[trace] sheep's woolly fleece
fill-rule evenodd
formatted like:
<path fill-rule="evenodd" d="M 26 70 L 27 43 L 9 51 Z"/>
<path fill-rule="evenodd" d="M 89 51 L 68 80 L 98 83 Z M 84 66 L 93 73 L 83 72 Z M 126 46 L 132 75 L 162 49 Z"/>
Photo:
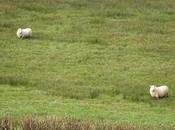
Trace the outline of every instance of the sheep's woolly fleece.
<path fill-rule="evenodd" d="M 18 38 L 28 38 L 32 36 L 32 29 L 31 28 L 27 28 L 23 29 L 19 28 L 16 33 Z"/>

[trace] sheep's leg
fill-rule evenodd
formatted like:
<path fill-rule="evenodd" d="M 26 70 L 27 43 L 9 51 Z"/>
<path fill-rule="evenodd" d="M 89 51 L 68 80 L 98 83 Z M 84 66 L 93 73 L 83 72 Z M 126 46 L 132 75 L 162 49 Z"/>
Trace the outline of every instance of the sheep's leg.
<path fill-rule="evenodd" d="M 167 92 L 166 97 L 169 97 L 169 94 Z"/>
<path fill-rule="evenodd" d="M 154 96 L 158 99 L 159 99 L 159 97 L 158 93 Z"/>

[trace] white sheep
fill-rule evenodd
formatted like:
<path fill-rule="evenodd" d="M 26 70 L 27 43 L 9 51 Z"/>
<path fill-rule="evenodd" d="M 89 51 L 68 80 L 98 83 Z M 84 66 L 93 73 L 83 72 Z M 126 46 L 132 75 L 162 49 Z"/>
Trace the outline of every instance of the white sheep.
<path fill-rule="evenodd" d="M 17 31 L 17 33 L 16 33 L 18 38 L 28 38 L 32 36 L 32 32 L 31 28 L 27 28 L 23 29 L 19 28 Z"/>
<path fill-rule="evenodd" d="M 153 97 L 158 97 L 156 98 L 163 97 L 167 97 L 169 92 L 169 90 L 168 86 L 165 85 L 157 87 L 154 85 L 150 85 L 150 95 Z"/>

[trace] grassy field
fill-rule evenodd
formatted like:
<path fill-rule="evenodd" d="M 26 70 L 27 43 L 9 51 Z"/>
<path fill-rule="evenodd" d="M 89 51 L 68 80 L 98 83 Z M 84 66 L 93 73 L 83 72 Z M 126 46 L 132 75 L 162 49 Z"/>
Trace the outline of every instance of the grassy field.
<path fill-rule="evenodd" d="M 162 126 L 162 128 L 175 127 L 175 96 L 174 98 L 175 87 L 175 4 L 174 0 L 107 0 L 0 0 L 0 87 L 0 109 L 1 115 L 8 114 L 18 118 L 29 113 L 34 113 L 40 116 L 47 115 L 56 115 L 62 117 L 69 116 L 77 118 L 129 123 L 142 126 L 146 125 L 153 126 Z M 170 90 L 170 97 L 163 99 L 155 99 L 150 97 L 149 92 L 149 84 L 161 85 L 165 84 L 169 86 Z M 18 39 L 16 36 L 16 30 L 20 27 L 30 27 L 33 31 L 33 37 L 30 39 Z"/>

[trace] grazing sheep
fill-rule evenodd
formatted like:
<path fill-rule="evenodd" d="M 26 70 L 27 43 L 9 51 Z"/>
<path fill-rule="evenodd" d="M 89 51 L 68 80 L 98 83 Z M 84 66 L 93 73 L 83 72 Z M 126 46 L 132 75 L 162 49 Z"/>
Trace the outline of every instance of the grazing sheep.
<path fill-rule="evenodd" d="M 150 88 L 150 95 L 153 97 L 158 97 L 156 98 L 163 97 L 167 97 L 168 96 L 169 88 L 168 87 L 164 85 L 165 86 L 156 87 L 155 85 L 151 85 Z"/>
<path fill-rule="evenodd" d="M 20 27 L 17 31 L 17 33 L 16 33 L 18 38 L 28 38 L 32 36 L 32 32 L 31 28 L 21 29 Z"/>

